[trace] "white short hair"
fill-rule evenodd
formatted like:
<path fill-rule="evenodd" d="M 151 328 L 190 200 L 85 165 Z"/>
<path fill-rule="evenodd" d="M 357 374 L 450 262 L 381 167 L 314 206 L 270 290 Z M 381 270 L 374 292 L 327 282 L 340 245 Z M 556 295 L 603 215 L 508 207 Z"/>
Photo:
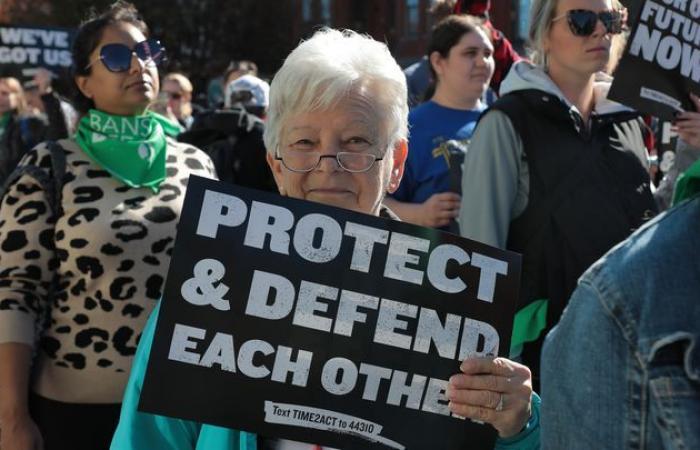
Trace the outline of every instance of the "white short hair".
<path fill-rule="evenodd" d="M 225 108 L 230 108 L 232 105 L 231 97 L 233 93 L 241 91 L 249 91 L 252 97 L 246 102 L 245 106 L 261 107 L 266 109 L 269 104 L 269 97 L 270 85 L 265 81 L 251 74 L 246 74 L 237 78 L 226 85 L 224 89 L 225 94 L 224 101 Z"/>
<path fill-rule="evenodd" d="M 386 45 L 353 31 L 325 28 L 318 31 L 309 39 L 300 43 L 290 54 L 272 80 L 270 91 L 270 101 L 264 136 L 264 141 L 268 152 L 273 153 L 278 146 L 284 123 L 290 116 L 303 112 L 328 109 L 352 93 L 369 87 L 385 120 L 383 130 L 390 146 L 408 137 L 408 118 L 407 89 L 405 76 Z"/>

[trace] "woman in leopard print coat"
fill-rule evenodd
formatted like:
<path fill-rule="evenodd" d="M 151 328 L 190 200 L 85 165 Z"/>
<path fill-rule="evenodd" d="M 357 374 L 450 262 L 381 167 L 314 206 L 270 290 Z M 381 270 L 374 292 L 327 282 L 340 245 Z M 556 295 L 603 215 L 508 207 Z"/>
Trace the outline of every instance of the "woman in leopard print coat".
<path fill-rule="evenodd" d="M 60 182 L 62 201 L 57 215 L 52 212 L 51 193 L 29 172 L 10 183 L 0 203 L 0 447 L 4 450 L 53 449 L 107 449 L 118 418 L 121 399 L 139 337 L 148 315 L 162 291 L 189 175 L 214 177 L 213 164 L 203 152 L 165 137 L 162 119 L 145 111 L 160 89 L 156 63 L 163 55 L 159 42 L 147 39 L 148 29 L 133 6 L 117 1 L 106 13 L 83 24 L 76 37 L 73 50 L 74 71 L 83 118 L 75 138 L 58 141 L 65 156 L 65 174 Z M 48 178 L 53 178 L 51 148 L 43 143 L 24 156 L 19 167 L 31 166 Z M 36 329 L 48 311 L 49 317 L 40 339 Z"/>

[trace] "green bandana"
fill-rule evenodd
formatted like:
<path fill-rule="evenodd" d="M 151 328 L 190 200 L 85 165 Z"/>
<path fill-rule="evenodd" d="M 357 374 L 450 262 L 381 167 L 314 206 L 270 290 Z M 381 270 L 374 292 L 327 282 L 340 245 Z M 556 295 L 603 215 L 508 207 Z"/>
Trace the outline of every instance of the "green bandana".
<path fill-rule="evenodd" d="M 9 112 L 7 112 L 0 116 L 0 137 L 2 137 L 9 121 L 10 120 L 11 112 L 7 111 Z"/>
<path fill-rule="evenodd" d="M 173 121 L 169 119 L 165 116 L 154 112 L 149 113 L 157 120 L 158 120 L 162 127 L 165 134 L 170 137 L 175 138 L 185 130 L 177 121 Z"/>
<path fill-rule="evenodd" d="M 141 116 L 116 116 L 92 109 L 80 120 L 76 135 L 76 141 L 86 154 L 114 177 L 131 187 L 149 187 L 155 192 L 159 192 L 159 185 L 166 177 L 166 138 L 161 121 L 163 116 L 159 116 L 150 112 Z"/>
<path fill-rule="evenodd" d="M 698 159 L 684 172 L 680 176 L 677 181 L 674 190 L 673 205 L 675 205 L 683 200 L 691 197 L 700 192 L 700 159 Z"/>

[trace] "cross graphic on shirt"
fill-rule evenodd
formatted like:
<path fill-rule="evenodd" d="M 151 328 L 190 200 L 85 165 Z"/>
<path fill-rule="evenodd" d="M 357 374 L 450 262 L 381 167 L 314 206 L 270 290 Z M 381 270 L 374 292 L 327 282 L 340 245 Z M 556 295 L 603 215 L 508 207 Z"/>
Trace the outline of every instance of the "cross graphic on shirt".
<path fill-rule="evenodd" d="M 441 156 L 443 156 L 446 162 L 448 168 L 450 168 L 450 152 L 448 147 L 447 142 L 442 142 L 438 147 L 433 149 L 432 152 L 433 158 L 437 158 Z"/>

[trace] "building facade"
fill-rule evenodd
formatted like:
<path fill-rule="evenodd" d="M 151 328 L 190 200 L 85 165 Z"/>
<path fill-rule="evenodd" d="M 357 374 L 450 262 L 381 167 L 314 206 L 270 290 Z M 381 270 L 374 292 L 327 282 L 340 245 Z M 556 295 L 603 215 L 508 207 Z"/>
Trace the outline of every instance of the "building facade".
<path fill-rule="evenodd" d="M 309 35 L 320 26 L 326 25 L 336 28 L 346 28 L 369 34 L 376 39 L 387 43 L 392 53 L 403 67 L 422 57 L 428 44 L 433 23 L 428 12 L 433 0 L 294 0 L 298 3 L 296 18 L 291 34 L 299 39 Z M 493 0 L 490 15 L 492 23 L 512 41 L 518 50 L 522 51 L 527 34 L 528 13 L 531 0 Z"/>

